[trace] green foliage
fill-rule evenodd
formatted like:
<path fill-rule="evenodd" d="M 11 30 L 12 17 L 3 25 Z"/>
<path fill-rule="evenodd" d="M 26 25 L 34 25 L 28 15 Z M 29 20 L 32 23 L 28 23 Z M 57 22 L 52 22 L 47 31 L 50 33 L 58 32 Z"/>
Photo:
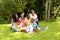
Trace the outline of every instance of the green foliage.
<path fill-rule="evenodd" d="M 6 13 L 10 11 L 11 13 L 14 12 L 22 12 L 25 7 L 23 4 L 21 6 L 19 3 L 15 3 L 15 5 L 12 0 L 4 0 L 6 1 L 3 0 L 3 3 L 0 3 L 1 4 L 0 7 L 1 5 L 0 10 L 2 12 L 6 12 Z"/>
<path fill-rule="evenodd" d="M 25 4 L 22 3 L 21 5 L 18 1 L 19 0 L 14 1 L 16 0 L 11 1 L 13 0 L 2 0 L 2 3 L 0 3 L 0 11 L 2 14 L 8 16 L 6 15 L 12 15 L 12 13 L 18 12 L 22 12 L 26 9 L 28 13 L 28 9 L 29 10 L 33 8 L 35 9 L 37 14 L 39 14 L 39 16 L 41 16 L 45 13 L 42 12 L 45 11 L 44 8 L 45 10 L 43 2 L 45 0 L 41 1 L 43 0 L 27 0 L 27 3 Z M 12 16 L 10 16 L 10 17 L 11 17 Z"/>
<path fill-rule="evenodd" d="M 39 18 L 41 17 L 45 17 L 45 6 L 46 0 L 20 0 L 22 1 L 14 0 L 0 0 L 0 14 L 2 14 L 4 18 L 6 15 L 8 18 L 11 17 L 13 13 L 18 12 L 16 13 L 20 12 L 24 12 L 22 11 L 27 10 L 27 12 L 26 13 L 30 11 L 30 9 L 33 9 L 31 8 L 35 9 L 36 13 L 38 14 Z M 52 2 L 53 7 L 52 5 L 51 10 L 54 11 L 52 9 L 54 9 L 54 7 L 59 5 L 60 1 L 58 0 L 54 0 L 52 1 L 53 3 Z M 21 4 L 21 2 L 22 2 L 22 3 Z M 8 17 L 8 16 L 9 16 L 10 17 Z M 51 12 L 51 13 L 52 13 L 52 12 Z"/>
<path fill-rule="evenodd" d="M 23 12 L 24 8 L 25 10 L 25 5 L 21 5 L 17 4 L 15 5 L 16 9 L 16 12 Z"/>
<path fill-rule="evenodd" d="M 11 18 L 12 14 L 16 12 L 16 13 L 21 12 L 25 9 L 25 5 L 24 4 L 20 4 L 17 2 L 10 0 L 2 0 L 2 2 L 0 4 L 0 14 L 2 14 L 4 18 L 6 16 L 8 19 Z M 17 1 L 18 1 L 19 0 L 17 0 Z"/>
<path fill-rule="evenodd" d="M 34 3 L 34 10 L 35 8 L 37 15 L 38 13 L 38 18 L 42 20 L 43 20 L 45 16 L 44 17 L 45 13 L 45 4 L 42 2 L 45 0 L 36 0 Z"/>

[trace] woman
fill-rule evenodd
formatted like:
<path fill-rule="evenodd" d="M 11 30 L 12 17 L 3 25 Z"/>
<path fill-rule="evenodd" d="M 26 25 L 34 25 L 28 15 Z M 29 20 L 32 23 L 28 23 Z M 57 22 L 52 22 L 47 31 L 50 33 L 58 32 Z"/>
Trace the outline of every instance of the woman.
<path fill-rule="evenodd" d="M 15 13 L 12 17 L 11 25 L 12 23 L 11 28 L 12 30 L 12 26 L 14 26 L 18 20 L 18 15 Z"/>
<path fill-rule="evenodd" d="M 32 8 L 30 15 L 29 13 L 31 20 L 32 18 L 36 21 L 37 25 L 39 23 L 37 14 L 36 14 L 34 10 Z"/>
<path fill-rule="evenodd" d="M 12 17 L 12 23 L 14 23 L 18 21 L 18 14 L 15 13 Z"/>

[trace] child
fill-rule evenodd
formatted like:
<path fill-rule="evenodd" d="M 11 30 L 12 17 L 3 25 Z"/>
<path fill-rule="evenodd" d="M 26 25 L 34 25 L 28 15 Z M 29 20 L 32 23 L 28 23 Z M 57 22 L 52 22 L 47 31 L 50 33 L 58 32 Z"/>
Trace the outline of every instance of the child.
<path fill-rule="evenodd" d="M 37 24 L 33 18 L 31 20 L 31 24 L 33 28 L 37 28 Z"/>
<path fill-rule="evenodd" d="M 31 20 L 29 14 L 25 19 L 26 26 L 26 30 L 29 34 L 32 33 L 33 33 L 33 28 L 31 24 L 30 25 Z"/>
<path fill-rule="evenodd" d="M 28 25 L 30 24 L 31 20 L 29 14 L 25 19 L 25 24 Z"/>
<path fill-rule="evenodd" d="M 48 26 L 44 28 L 42 27 L 38 27 L 38 26 L 34 19 L 32 18 L 31 20 L 31 24 L 33 28 L 33 32 L 39 32 L 37 31 L 41 30 L 39 31 L 44 30 L 46 31 L 47 30 L 49 25 Z"/>
<path fill-rule="evenodd" d="M 17 23 L 16 22 L 16 26 L 19 32 L 20 31 L 22 30 L 22 26 L 21 19 L 20 17 Z"/>
<path fill-rule="evenodd" d="M 12 27 L 12 31 L 13 30 L 17 32 L 22 30 L 22 26 L 21 19 L 20 17 L 19 20 L 15 23 L 14 24 Z"/>
<path fill-rule="evenodd" d="M 32 25 L 26 25 L 26 32 L 29 34 L 33 33 L 33 29 Z"/>
<path fill-rule="evenodd" d="M 32 17 L 31 21 L 30 25 L 31 24 L 33 28 L 33 32 L 39 31 L 37 29 L 37 24 L 33 18 Z"/>
<path fill-rule="evenodd" d="M 25 32 L 26 32 L 25 22 L 23 18 L 19 18 L 19 22 L 18 20 L 16 27 L 17 25 L 18 31 Z"/>
<path fill-rule="evenodd" d="M 22 27 L 25 27 L 25 22 L 24 17 L 21 17 Z"/>
<path fill-rule="evenodd" d="M 18 32 L 18 30 L 15 24 L 15 22 L 12 26 L 12 30 L 16 32 Z"/>

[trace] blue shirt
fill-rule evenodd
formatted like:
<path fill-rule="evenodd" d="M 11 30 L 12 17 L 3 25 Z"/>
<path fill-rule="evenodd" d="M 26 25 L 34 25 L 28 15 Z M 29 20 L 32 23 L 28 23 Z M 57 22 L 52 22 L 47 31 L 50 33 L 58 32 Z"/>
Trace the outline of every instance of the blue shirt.
<path fill-rule="evenodd" d="M 31 23 L 32 27 L 35 28 L 37 27 L 37 23 L 33 22 L 35 23 Z"/>

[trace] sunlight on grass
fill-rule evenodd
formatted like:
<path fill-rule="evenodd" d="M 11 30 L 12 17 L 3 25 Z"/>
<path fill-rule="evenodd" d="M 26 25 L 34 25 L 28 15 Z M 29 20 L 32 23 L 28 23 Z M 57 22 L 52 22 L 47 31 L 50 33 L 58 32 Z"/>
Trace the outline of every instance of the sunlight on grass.
<path fill-rule="evenodd" d="M 11 40 L 8 36 L 6 39 L 7 40 Z"/>
<path fill-rule="evenodd" d="M 56 22 L 60 24 L 60 21 L 58 21 Z"/>
<path fill-rule="evenodd" d="M 57 17 L 56 21 L 59 23 L 60 23 L 60 17 Z"/>
<path fill-rule="evenodd" d="M 12 40 L 8 37 L 7 38 L 3 38 L 0 40 Z"/>
<path fill-rule="evenodd" d="M 60 36 L 60 32 L 59 32 L 55 34 L 57 35 L 55 36 Z"/>
<path fill-rule="evenodd" d="M 3 34 L 1 33 L 0 33 L 1 36 Z"/>

